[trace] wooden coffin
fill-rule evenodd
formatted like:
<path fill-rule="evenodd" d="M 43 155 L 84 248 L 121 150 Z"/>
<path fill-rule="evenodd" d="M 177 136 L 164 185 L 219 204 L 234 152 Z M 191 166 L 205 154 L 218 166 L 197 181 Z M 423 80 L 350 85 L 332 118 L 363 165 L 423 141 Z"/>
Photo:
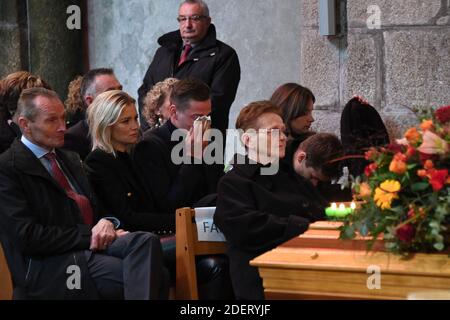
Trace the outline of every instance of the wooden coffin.
<path fill-rule="evenodd" d="M 339 239 L 338 222 L 320 222 L 312 225 L 307 232 L 260 256 L 251 261 L 251 265 L 258 267 L 264 286 L 266 299 L 405 299 L 414 293 L 421 292 L 436 292 L 442 296 L 450 296 L 450 259 L 448 254 L 414 254 L 406 259 L 384 251 L 384 246 L 381 239 L 375 243 L 374 250 L 367 253 L 365 239 L 360 239 L 344 241 Z"/>

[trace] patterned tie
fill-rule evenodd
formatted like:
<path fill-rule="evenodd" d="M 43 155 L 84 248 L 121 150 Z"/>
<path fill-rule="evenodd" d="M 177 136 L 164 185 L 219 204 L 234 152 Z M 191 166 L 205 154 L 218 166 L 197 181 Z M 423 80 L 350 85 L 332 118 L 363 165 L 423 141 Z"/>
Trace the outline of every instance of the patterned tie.
<path fill-rule="evenodd" d="M 70 185 L 66 177 L 60 168 L 57 163 L 56 157 L 54 153 L 49 153 L 44 156 L 50 162 L 51 166 L 52 176 L 57 182 L 64 190 L 69 198 L 75 201 L 80 211 L 84 221 L 87 225 L 92 226 L 93 224 L 93 213 L 90 201 L 88 198 L 75 192 Z"/>
<path fill-rule="evenodd" d="M 186 44 L 184 47 L 184 49 L 180 58 L 178 65 L 179 66 L 184 63 L 187 59 L 189 53 L 192 47 L 190 44 Z"/>

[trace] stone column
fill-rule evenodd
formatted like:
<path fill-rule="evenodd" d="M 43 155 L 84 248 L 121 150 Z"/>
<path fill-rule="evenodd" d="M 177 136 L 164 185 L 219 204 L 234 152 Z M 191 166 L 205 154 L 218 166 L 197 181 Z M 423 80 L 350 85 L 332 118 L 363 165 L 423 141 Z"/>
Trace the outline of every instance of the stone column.
<path fill-rule="evenodd" d="M 66 96 L 68 83 L 77 75 L 83 73 L 83 28 L 71 30 L 66 26 L 67 19 L 72 15 L 67 13 L 67 7 L 75 5 L 82 9 L 84 0 L 2 0 L 0 4 L 0 41 L 5 47 L 0 50 L 0 61 L 8 61 L 0 66 L 0 76 L 4 76 L 12 72 L 20 70 L 27 70 L 44 78 L 60 96 L 64 100 Z"/>
<path fill-rule="evenodd" d="M 19 23 L 19 14 L 20 10 L 18 1 L 12 0 L 0 1 L 0 41 L 1 45 L 0 50 L 0 78 L 2 78 L 11 72 L 23 69 L 26 63 L 21 57 L 21 29 Z"/>

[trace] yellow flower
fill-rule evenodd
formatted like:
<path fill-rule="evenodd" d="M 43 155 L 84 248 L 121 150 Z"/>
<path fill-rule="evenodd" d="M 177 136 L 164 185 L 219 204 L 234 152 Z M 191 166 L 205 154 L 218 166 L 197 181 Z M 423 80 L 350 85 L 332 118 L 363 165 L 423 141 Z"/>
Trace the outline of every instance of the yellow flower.
<path fill-rule="evenodd" d="M 401 190 L 401 185 L 398 181 L 394 180 L 387 180 L 382 183 L 381 182 L 380 188 L 387 192 L 394 193 L 395 193 Z"/>
<path fill-rule="evenodd" d="M 391 204 L 393 200 L 398 198 L 398 196 L 397 192 L 400 190 L 401 186 L 399 182 L 395 180 L 385 180 L 377 189 L 376 187 L 375 192 L 374 199 L 377 205 L 378 206 L 382 209 L 387 209 L 391 208 Z"/>

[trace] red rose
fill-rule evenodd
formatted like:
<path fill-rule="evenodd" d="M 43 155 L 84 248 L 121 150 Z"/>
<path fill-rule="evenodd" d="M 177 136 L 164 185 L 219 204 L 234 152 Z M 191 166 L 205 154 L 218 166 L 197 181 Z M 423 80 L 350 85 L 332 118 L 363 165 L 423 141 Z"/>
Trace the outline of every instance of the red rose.
<path fill-rule="evenodd" d="M 444 124 L 450 121 L 450 106 L 443 106 L 436 110 L 435 113 L 436 118 L 443 124 Z"/>
<path fill-rule="evenodd" d="M 446 182 L 448 176 L 448 172 L 447 168 L 442 170 L 433 170 L 430 174 L 430 184 L 431 184 L 434 191 L 438 191 L 442 189 Z"/>
<path fill-rule="evenodd" d="M 392 143 L 388 145 L 387 149 L 393 153 L 394 153 L 394 154 L 403 152 L 404 149 L 402 145 L 396 143 Z"/>
<path fill-rule="evenodd" d="M 436 155 L 432 154 L 426 154 L 419 151 L 419 158 L 422 163 L 423 163 L 427 160 L 437 159 Z"/>
<path fill-rule="evenodd" d="M 412 157 L 416 154 L 417 150 L 414 148 L 410 146 L 408 146 L 407 149 L 406 154 L 407 158 L 411 158 Z"/>
<path fill-rule="evenodd" d="M 396 229 L 396 234 L 399 240 L 406 243 L 410 243 L 414 237 L 415 233 L 415 229 L 412 225 L 408 224 L 406 224 Z"/>
<path fill-rule="evenodd" d="M 378 154 L 378 151 L 374 148 L 370 148 L 369 150 L 365 152 L 365 159 L 369 161 L 374 161 L 376 158 Z"/>
<path fill-rule="evenodd" d="M 368 165 L 367 165 L 364 171 L 365 175 L 368 177 L 370 177 L 377 168 L 377 164 L 376 163 L 372 163 Z"/>

